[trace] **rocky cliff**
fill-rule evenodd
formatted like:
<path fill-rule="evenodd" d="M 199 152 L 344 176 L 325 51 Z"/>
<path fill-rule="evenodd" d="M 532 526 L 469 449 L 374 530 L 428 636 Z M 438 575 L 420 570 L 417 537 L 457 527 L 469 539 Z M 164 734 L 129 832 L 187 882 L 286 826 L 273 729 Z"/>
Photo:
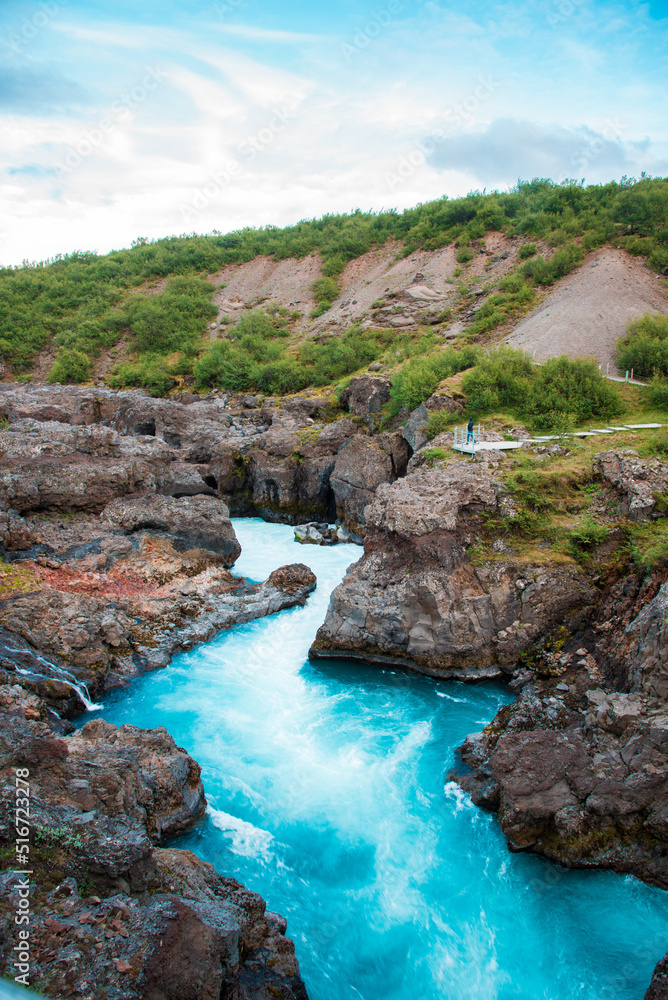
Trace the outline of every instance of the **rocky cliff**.
<path fill-rule="evenodd" d="M 547 632 L 562 623 L 578 621 L 595 600 L 595 592 L 586 575 L 573 566 L 553 566 L 503 560 L 472 561 L 467 550 L 472 546 L 478 525 L 488 513 L 504 510 L 503 484 L 495 481 L 488 467 L 461 460 L 441 469 L 420 470 L 391 485 L 379 486 L 374 502 L 366 509 L 367 530 L 364 553 L 335 592 L 325 621 L 311 649 L 312 658 L 343 657 L 404 666 L 430 675 L 464 679 L 493 678 L 513 673 L 519 661 Z"/>
<path fill-rule="evenodd" d="M 364 530 L 364 509 L 380 483 L 392 482 L 405 473 L 412 450 L 400 432 L 371 437 L 382 403 L 387 400 L 388 382 L 371 374 L 353 380 L 342 411 L 333 399 L 312 395 L 286 400 L 219 396 L 205 400 L 186 394 L 173 399 L 153 399 L 139 392 L 114 392 L 104 389 L 0 385 L 0 417 L 6 424 L 0 431 L 0 500 L 6 508 L 22 514 L 49 511 L 98 513 L 115 498 L 152 493 L 173 497 L 210 496 L 223 500 L 235 516 L 258 515 L 267 520 L 296 524 L 339 517 L 356 530 Z"/>

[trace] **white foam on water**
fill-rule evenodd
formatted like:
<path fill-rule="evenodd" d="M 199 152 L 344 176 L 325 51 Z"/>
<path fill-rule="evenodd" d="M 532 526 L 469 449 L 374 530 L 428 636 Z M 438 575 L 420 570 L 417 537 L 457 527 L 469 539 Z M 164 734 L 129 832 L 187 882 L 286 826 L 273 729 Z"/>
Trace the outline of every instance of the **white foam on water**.
<path fill-rule="evenodd" d="M 270 849 L 274 838 L 272 834 L 223 811 L 209 807 L 207 812 L 216 828 L 222 831 L 230 842 L 231 850 L 239 856 L 261 858 L 268 861 L 270 857 Z"/>
<path fill-rule="evenodd" d="M 470 811 L 474 811 L 475 807 L 469 795 L 454 781 L 447 781 L 444 787 L 444 793 L 446 798 L 454 803 L 454 816 L 466 810 Z"/>

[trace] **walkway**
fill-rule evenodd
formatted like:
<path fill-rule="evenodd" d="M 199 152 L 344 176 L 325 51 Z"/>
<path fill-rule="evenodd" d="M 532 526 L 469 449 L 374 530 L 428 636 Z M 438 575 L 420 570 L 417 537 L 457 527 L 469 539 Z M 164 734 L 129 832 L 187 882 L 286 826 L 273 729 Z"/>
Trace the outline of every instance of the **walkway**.
<path fill-rule="evenodd" d="M 560 435 L 555 434 L 535 437 L 513 441 L 487 441 L 477 440 L 472 444 L 465 444 L 466 428 L 455 428 L 453 449 L 459 452 L 472 455 L 481 450 L 491 450 L 506 451 L 521 448 L 523 444 L 541 444 L 567 437 L 587 438 L 601 435 L 614 434 L 619 432 L 661 428 L 668 425 L 657 423 L 648 423 L 644 424 L 631 424 L 619 425 L 583 431 L 571 432 Z M 484 434 L 484 429 L 479 426 L 478 435 Z"/>

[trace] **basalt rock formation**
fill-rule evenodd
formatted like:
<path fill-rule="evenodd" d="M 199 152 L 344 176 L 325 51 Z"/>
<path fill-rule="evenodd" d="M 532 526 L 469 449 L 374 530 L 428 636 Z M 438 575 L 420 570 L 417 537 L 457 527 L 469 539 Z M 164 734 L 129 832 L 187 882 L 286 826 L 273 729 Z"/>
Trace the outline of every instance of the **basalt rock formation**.
<path fill-rule="evenodd" d="M 666 703 L 668 687 L 668 584 L 658 576 L 645 581 L 624 579 L 603 596 L 588 630 L 572 638 L 559 654 L 547 653 L 531 673 L 520 678 L 522 690 L 514 705 L 504 708 L 483 732 L 469 736 L 460 753 L 467 770 L 452 774 L 480 805 L 498 811 L 501 825 L 512 850 L 532 850 L 570 867 L 602 867 L 632 873 L 647 881 L 668 889 L 668 713 Z"/>
<path fill-rule="evenodd" d="M 20 683 L 42 697 L 62 718 L 70 716 L 82 708 L 79 700 L 72 701 L 73 690 L 94 699 L 112 688 L 125 684 L 141 671 L 166 666 L 175 651 L 188 649 L 226 627 L 303 603 L 315 586 L 315 577 L 302 563 L 273 573 L 265 583 L 252 585 L 228 572 L 241 551 L 223 501 L 207 496 L 177 498 L 135 494 L 114 500 L 98 515 L 82 513 L 64 520 L 29 514 L 26 519 L 11 514 L 12 534 L 4 555 L 14 559 L 10 566 L 32 574 L 25 593 L 15 593 L 0 602 L 0 665 L 6 682 L 20 676 Z M 17 675 L 17 635 L 22 641 L 22 675 Z"/>
<path fill-rule="evenodd" d="M 266 520 L 296 524 L 340 518 L 357 530 L 364 530 L 363 510 L 379 483 L 393 481 L 404 473 L 412 450 L 400 433 L 371 438 L 380 407 L 387 397 L 387 381 L 370 376 L 356 379 L 350 391 L 350 407 L 355 419 L 335 413 L 331 399 L 311 396 L 283 401 L 266 399 L 261 407 L 255 397 L 197 399 L 154 399 L 137 392 L 115 392 L 105 389 L 0 385 L 0 417 L 8 423 L 0 432 L 0 503 L 20 514 L 49 511 L 97 513 L 116 498 L 153 493 L 177 498 L 204 495 L 224 500 L 234 516 L 259 515 Z M 362 444 L 339 461 L 338 453 L 361 435 Z"/>
<path fill-rule="evenodd" d="M 595 599 L 595 591 L 583 573 L 570 566 L 515 565 L 496 560 L 473 562 L 467 552 L 475 531 L 474 520 L 485 512 L 504 510 L 504 495 L 487 468 L 461 461 L 442 469 L 420 470 L 391 485 L 381 485 L 366 512 L 367 531 L 363 556 L 334 592 L 327 616 L 310 651 L 313 658 L 341 657 L 402 666 L 434 676 L 467 679 L 491 678 L 513 673 L 520 658 L 551 629 L 579 619 Z"/>

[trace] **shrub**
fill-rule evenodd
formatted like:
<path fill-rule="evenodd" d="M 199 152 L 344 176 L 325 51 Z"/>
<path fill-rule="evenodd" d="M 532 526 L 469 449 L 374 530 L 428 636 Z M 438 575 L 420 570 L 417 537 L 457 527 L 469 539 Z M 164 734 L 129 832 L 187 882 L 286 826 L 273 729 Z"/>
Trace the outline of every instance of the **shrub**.
<path fill-rule="evenodd" d="M 649 449 L 652 454 L 663 456 L 668 456 L 668 429 L 664 428 L 656 434 L 649 438 L 648 437 L 647 444 Z"/>
<path fill-rule="evenodd" d="M 424 429 L 429 441 L 438 435 L 448 430 L 461 420 L 461 413 L 454 413 L 444 410 L 430 412 Z"/>
<path fill-rule="evenodd" d="M 468 247 L 462 247 L 457 253 L 456 258 L 457 262 L 461 264 L 465 263 L 471 260 L 474 256 L 474 252 Z"/>
<path fill-rule="evenodd" d="M 442 380 L 458 372 L 471 367 L 477 359 L 478 351 L 475 347 L 470 346 L 462 349 L 447 348 L 432 352 L 424 356 L 415 358 L 406 363 L 392 380 L 391 398 L 397 410 L 404 406 L 413 409 L 418 406 L 431 395 Z"/>
<path fill-rule="evenodd" d="M 58 352 L 57 359 L 49 372 L 48 379 L 49 383 L 60 383 L 64 384 L 85 382 L 92 376 L 93 364 L 90 358 L 81 351 L 73 348 L 61 348 Z"/>
<path fill-rule="evenodd" d="M 668 315 L 646 313 L 641 317 L 628 322 L 626 336 L 619 341 L 616 348 L 616 362 L 620 371 L 631 370 L 641 378 L 651 378 L 654 374 L 668 376 Z"/>
<path fill-rule="evenodd" d="M 318 305 L 316 309 L 311 313 L 312 317 L 316 317 L 328 310 L 339 294 L 339 288 L 337 282 L 331 277 L 326 276 L 318 279 L 312 283 L 311 290 Z"/>
<path fill-rule="evenodd" d="M 153 396 L 161 396 L 168 392 L 175 384 L 170 372 L 163 358 L 149 355 L 136 362 L 126 362 L 117 366 L 107 380 L 111 387 L 119 389 L 129 386 L 135 386 L 144 388 Z"/>
<path fill-rule="evenodd" d="M 260 309 L 244 313 L 235 325 L 226 333 L 232 340 L 239 340 L 248 336 L 267 340 L 276 337 L 288 337 L 288 331 L 281 326 L 282 316 L 280 312 L 276 312 L 272 315 Z"/>
<path fill-rule="evenodd" d="M 438 447 L 433 448 L 425 448 L 420 453 L 428 467 L 432 467 L 435 463 L 435 462 L 444 460 L 448 458 L 448 453 L 445 449 Z"/>
<path fill-rule="evenodd" d="M 499 292 L 489 296 L 477 311 L 475 320 L 468 328 L 469 335 L 476 336 L 487 333 L 527 307 L 534 298 L 535 292 L 527 283 L 523 273 L 514 272 L 507 275 L 499 282 Z"/>
<path fill-rule="evenodd" d="M 330 336 L 322 342 L 310 341 L 301 346 L 298 353 L 298 360 L 310 372 L 311 384 L 318 386 L 326 385 L 354 372 L 377 358 L 382 352 L 382 342 L 378 334 L 367 331 L 358 326 L 353 326 L 341 336 Z"/>
<path fill-rule="evenodd" d="M 533 256 L 537 253 L 537 245 L 534 243 L 526 243 L 519 247 L 518 257 L 523 260 Z"/>
<path fill-rule="evenodd" d="M 602 376 L 595 363 L 587 359 L 570 360 L 566 356 L 550 359 L 542 366 L 534 366 L 527 355 L 511 348 L 501 347 L 483 356 L 475 367 L 464 376 L 462 385 L 467 397 L 468 411 L 477 416 L 500 409 L 512 411 L 536 430 L 563 432 L 583 421 L 596 417 L 608 420 L 622 411 L 621 402 L 611 383 Z"/>
<path fill-rule="evenodd" d="M 607 421 L 624 411 L 620 399 L 612 384 L 604 378 L 594 360 L 577 358 L 572 360 L 565 356 L 550 359 L 543 365 L 535 368 L 530 390 L 520 409 L 521 414 L 531 426 L 537 429 L 562 431 L 592 418 L 601 418 Z"/>
<path fill-rule="evenodd" d="M 213 286 L 202 279 L 190 276 L 179 276 L 169 280 L 163 293 L 151 296 L 134 296 L 127 304 L 125 313 L 135 349 L 142 353 L 167 353 L 184 348 L 188 342 L 198 338 L 204 332 L 207 320 L 217 315 L 217 309 L 211 301 Z"/>
<path fill-rule="evenodd" d="M 463 389 L 467 397 L 467 408 L 472 414 L 477 415 L 500 409 L 515 409 L 521 406 L 529 390 L 529 382 L 532 375 L 532 367 L 530 359 L 524 352 L 505 347 L 501 347 L 484 355 L 472 370 L 465 374 L 462 384 Z"/>
<path fill-rule="evenodd" d="M 255 373 L 255 379 L 258 389 L 267 394 L 274 395 L 279 395 L 297 392 L 310 384 L 310 376 L 308 370 L 295 359 L 286 358 L 258 367 Z"/>
<path fill-rule="evenodd" d="M 524 274 L 538 284 L 548 285 L 570 273 L 581 261 L 584 255 L 583 249 L 575 243 L 568 243 L 557 248 L 551 258 L 546 259 L 539 255 L 525 264 L 522 270 Z"/>
<path fill-rule="evenodd" d="M 227 340 L 215 342 L 195 363 L 193 367 L 193 373 L 196 386 L 201 388 L 215 386 L 234 392 L 246 391 L 253 387 L 256 368 L 256 363 L 253 358 L 244 351 L 235 347 Z"/>
<path fill-rule="evenodd" d="M 572 530 L 568 537 L 568 547 L 571 555 L 576 559 L 580 559 L 592 549 L 601 544 L 608 537 L 608 528 L 604 525 L 599 524 L 590 517 L 585 517 L 583 521 L 582 525 Z"/>
<path fill-rule="evenodd" d="M 668 409 L 668 378 L 658 374 L 653 376 L 648 385 L 646 396 L 649 403 L 653 406 L 663 409 Z"/>

